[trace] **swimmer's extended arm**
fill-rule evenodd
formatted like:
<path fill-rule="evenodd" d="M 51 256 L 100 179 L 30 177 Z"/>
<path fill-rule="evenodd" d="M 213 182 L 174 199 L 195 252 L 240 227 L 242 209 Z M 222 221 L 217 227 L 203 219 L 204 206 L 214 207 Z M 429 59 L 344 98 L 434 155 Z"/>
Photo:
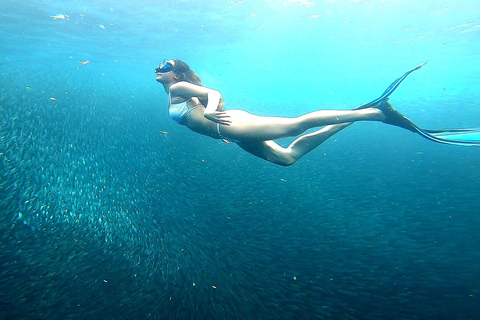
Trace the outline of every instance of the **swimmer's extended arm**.
<path fill-rule="evenodd" d="M 182 81 L 172 85 L 170 88 L 170 92 L 173 97 L 178 96 L 188 99 L 192 97 L 196 97 L 200 99 L 207 100 L 207 105 L 204 113 L 204 117 L 212 121 L 226 125 L 230 124 L 229 116 L 223 111 L 219 111 L 217 110 L 219 106 L 221 98 L 221 93 L 215 90 L 205 87 L 197 85 Z"/>

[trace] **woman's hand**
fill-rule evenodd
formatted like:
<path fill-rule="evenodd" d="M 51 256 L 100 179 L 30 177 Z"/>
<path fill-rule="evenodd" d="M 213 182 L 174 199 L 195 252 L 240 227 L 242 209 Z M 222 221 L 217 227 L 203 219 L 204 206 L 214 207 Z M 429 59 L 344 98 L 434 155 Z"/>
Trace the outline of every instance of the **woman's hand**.
<path fill-rule="evenodd" d="M 207 109 L 204 114 L 205 118 L 214 122 L 217 123 L 224 125 L 230 125 L 231 121 L 230 119 L 231 117 L 225 111 L 221 111 L 207 112 Z"/>
<path fill-rule="evenodd" d="M 196 97 L 200 99 L 206 99 L 207 103 L 206 108 L 204 114 L 205 118 L 216 123 L 229 126 L 231 122 L 231 116 L 224 111 L 217 111 L 221 100 L 221 93 L 215 90 L 206 87 L 193 84 L 186 82 L 182 81 L 174 84 L 170 86 L 169 93 L 172 98 L 177 96 L 187 99 L 192 97 Z"/>

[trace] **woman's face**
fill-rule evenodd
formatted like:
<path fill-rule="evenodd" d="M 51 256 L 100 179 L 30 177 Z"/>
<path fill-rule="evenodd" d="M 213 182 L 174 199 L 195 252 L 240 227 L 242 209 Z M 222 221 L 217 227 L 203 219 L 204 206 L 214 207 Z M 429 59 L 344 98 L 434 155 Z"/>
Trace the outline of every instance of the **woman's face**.
<path fill-rule="evenodd" d="M 176 74 L 174 70 L 175 62 L 172 60 L 164 60 L 166 61 L 162 61 L 160 65 L 155 69 L 156 77 L 156 81 L 157 81 L 164 84 L 164 83 L 168 83 L 175 82 L 176 78 L 175 79 Z"/>

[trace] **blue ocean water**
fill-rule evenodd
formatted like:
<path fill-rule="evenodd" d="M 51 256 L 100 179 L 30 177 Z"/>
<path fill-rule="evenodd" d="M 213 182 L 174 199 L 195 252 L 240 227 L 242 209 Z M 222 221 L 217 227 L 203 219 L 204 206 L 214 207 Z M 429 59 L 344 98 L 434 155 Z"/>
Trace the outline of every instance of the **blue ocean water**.
<path fill-rule="evenodd" d="M 13 1 L 0 0 L 0 319 L 479 319 L 480 310 L 480 216 L 480 184 L 479 149 L 436 144 L 404 130 L 378 123 L 358 123 L 340 133 L 287 169 L 250 156 L 237 147 L 191 133 L 168 118 L 166 93 L 156 81 L 153 70 L 163 58 L 180 58 L 188 63 L 206 85 L 221 91 L 229 108 L 239 108 L 262 115 L 294 116 L 318 109 L 349 109 L 378 97 L 394 79 L 425 60 L 429 63 L 406 79 L 389 101 L 421 127 L 434 129 L 479 127 L 480 7 L 475 1 L 342 1 L 338 0 L 232 1 Z"/>

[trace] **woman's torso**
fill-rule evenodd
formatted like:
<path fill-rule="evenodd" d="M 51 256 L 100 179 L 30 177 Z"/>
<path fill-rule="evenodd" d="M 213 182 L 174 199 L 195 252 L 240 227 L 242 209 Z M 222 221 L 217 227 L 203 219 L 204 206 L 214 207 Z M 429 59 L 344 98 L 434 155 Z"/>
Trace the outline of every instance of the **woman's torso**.
<path fill-rule="evenodd" d="M 187 100 L 181 97 L 170 97 L 169 112 L 172 119 L 182 125 L 184 125 L 193 131 L 205 135 L 218 139 L 219 138 L 216 126 L 216 123 L 209 120 L 204 117 L 205 107 L 197 97 L 192 97 Z"/>

